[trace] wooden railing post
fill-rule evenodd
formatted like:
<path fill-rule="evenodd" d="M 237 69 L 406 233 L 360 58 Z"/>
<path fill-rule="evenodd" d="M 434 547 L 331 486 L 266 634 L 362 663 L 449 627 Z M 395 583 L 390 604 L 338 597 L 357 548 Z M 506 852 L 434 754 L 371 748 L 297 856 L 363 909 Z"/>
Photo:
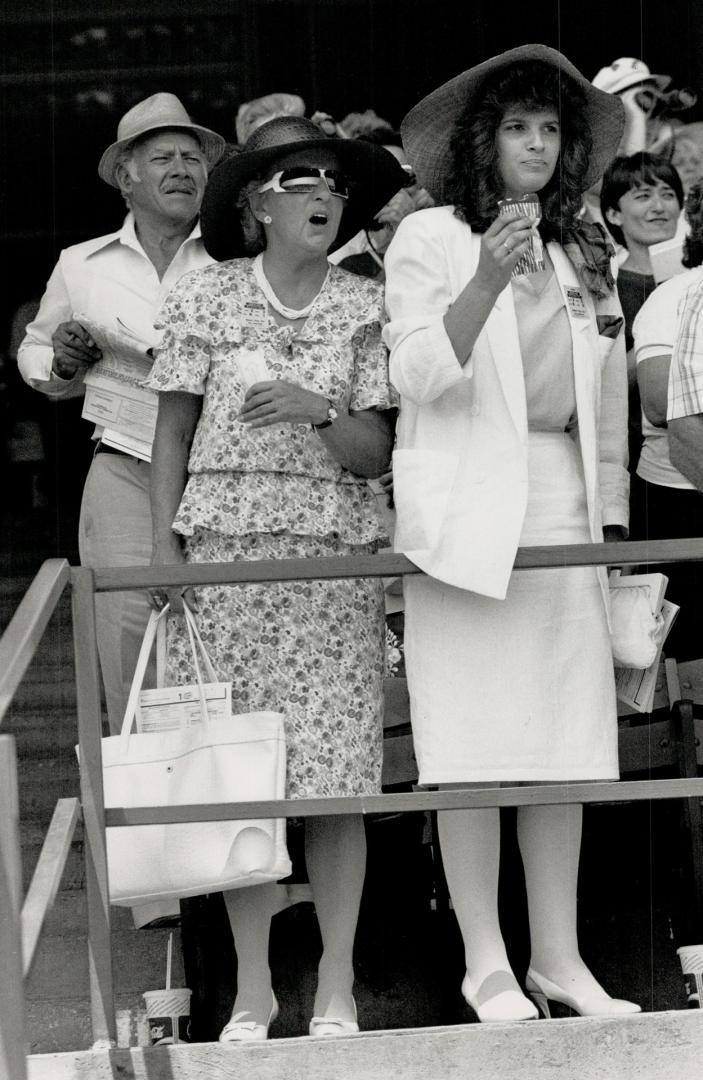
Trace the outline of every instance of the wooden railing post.
<path fill-rule="evenodd" d="M 96 629 L 94 579 L 92 569 L 82 568 L 72 570 L 72 601 L 77 694 L 78 730 L 81 759 L 81 802 L 83 811 L 88 922 L 88 949 L 93 1039 L 96 1045 L 116 1045 L 117 1034 L 112 971 L 108 878 L 105 833 L 105 814 L 103 793 L 101 739 L 102 733 L 101 704 Z"/>
<path fill-rule="evenodd" d="M 0 740 L 0 1079 L 5 1080 L 26 1080 L 25 1005 L 22 970 L 21 941 L 21 895 L 22 887 L 19 830 L 19 814 L 15 742 L 13 736 L 1 735 Z"/>

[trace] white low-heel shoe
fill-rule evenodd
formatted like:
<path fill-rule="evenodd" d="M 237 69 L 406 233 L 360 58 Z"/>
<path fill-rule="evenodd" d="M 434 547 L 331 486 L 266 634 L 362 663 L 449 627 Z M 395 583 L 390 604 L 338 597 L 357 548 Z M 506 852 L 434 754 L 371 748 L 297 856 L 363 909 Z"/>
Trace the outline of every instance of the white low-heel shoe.
<path fill-rule="evenodd" d="M 529 967 L 526 977 L 526 989 L 546 1019 L 550 1018 L 549 1000 L 564 1005 L 581 1016 L 598 1017 L 634 1015 L 642 1011 L 638 1004 L 622 999 L 612 998 L 604 991 L 588 994 L 580 998 L 565 991 L 559 986 Z"/>
<path fill-rule="evenodd" d="M 501 970 L 492 973 L 484 979 L 478 989 L 474 990 L 467 973 L 462 983 L 462 994 L 481 1022 L 517 1022 L 537 1019 L 538 1014 L 537 1010 L 530 1000 L 523 995 L 513 974 L 507 971 Z"/>
<path fill-rule="evenodd" d="M 266 1024 L 259 1024 L 254 1021 L 243 1019 L 252 1014 L 246 1010 L 233 1015 L 220 1034 L 219 1041 L 224 1042 L 264 1041 L 268 1040 L 268 1031 L 270 1026 L 277 1018 L 279 1010 L 276 998 L 272 993 L 272 1007 Z"/>
<path fill-rule="evenodd" d="M 352 999 L 354 1014 L 354 1020 L 352 1021 L 329 1017 L 313 1017 L 310 1022 L 309 1029 L 310 1036 L 315 1037 L 339 1037 L 360 1032 L 357 1017 L 356 1002 Z"/>

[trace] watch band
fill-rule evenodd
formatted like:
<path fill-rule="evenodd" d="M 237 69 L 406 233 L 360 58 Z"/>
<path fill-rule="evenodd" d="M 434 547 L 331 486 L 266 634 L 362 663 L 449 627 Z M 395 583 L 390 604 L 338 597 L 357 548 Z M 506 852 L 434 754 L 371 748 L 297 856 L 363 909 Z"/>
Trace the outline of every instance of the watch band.
<path fill-rule="evenodd" d="M 328 427 L 338 418 L 338 411 L 332 402 L 328 398 L 328 403 L 327 418 L 320 423 L 310 425 L 315 429 L 313 430 L 320 430 Z"/>

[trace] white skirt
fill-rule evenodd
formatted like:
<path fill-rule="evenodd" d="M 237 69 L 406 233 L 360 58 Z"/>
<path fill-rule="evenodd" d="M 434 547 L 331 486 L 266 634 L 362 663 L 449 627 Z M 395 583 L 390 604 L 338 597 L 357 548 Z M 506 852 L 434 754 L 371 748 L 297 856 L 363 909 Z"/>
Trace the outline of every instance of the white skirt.
<path fill-rule="evenodd" d="M 505 600 L 492 599 L 419 575 L 405 577 L 405 648 L 414 740 L 422 784 L 503 781 L 560 781 L 617 778 L 617 715 L 612 656 L 603 598 L 594 567 L 513 571 Z M 558 433 L 529 433 L 529 499 L 520 545 L 582 543 L 590 540 L 584 483 L 579 451 L 569 435 Z"/>

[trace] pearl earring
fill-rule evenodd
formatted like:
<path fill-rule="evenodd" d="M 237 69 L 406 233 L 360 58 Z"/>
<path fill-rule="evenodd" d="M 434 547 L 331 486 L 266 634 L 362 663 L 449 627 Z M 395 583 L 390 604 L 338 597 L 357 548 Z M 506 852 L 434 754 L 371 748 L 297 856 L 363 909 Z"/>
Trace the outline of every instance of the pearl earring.
<path fill-rule="evenodd" d="M 263 218 L 262 220 L 265 225 L 270 225 L 272 222 L 272 217 L 268 214 L 266 214 Z"/>

